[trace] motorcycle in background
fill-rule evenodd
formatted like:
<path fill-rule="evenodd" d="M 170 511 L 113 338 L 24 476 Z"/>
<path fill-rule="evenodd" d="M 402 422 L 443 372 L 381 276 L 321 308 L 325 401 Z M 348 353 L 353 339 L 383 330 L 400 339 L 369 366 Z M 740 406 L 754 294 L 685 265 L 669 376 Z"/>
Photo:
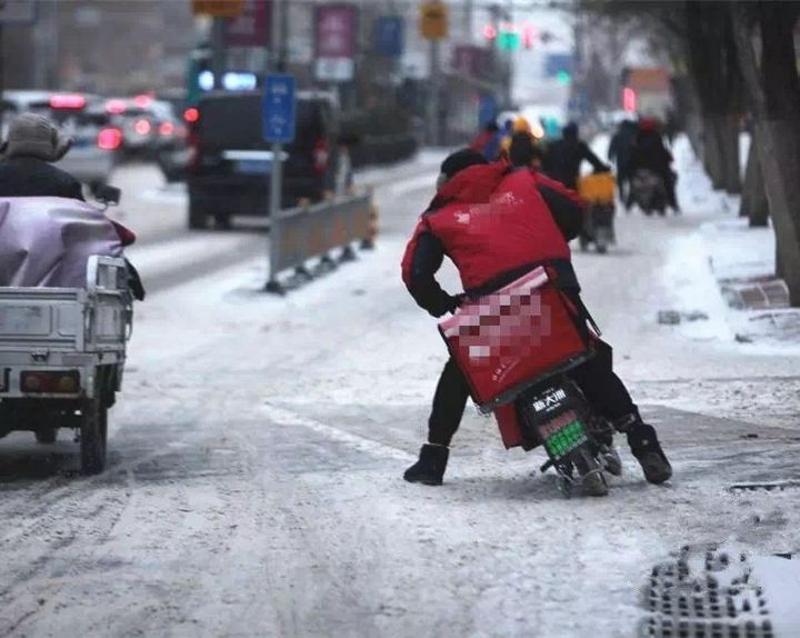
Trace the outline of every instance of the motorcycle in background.
<path fill-rule="evenodd" d="M 634 174 L 631 180 L 631 193 L 630 198 L 632 204 L 636 204 L 640 207 L 644 214 L 649 216 L 656 212 L 661 216 L 665 216 L 668 200 L 666 186 L 661 176 L 654 172 L 646 169 L 639 169 Z"/>

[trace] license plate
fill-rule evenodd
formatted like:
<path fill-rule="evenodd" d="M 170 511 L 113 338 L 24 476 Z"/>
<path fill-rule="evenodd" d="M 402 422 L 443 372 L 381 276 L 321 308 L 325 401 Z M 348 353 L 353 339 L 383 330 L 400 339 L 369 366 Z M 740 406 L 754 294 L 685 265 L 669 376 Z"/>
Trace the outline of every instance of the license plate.
<path fill-rule="evenodd" d="M 271 172 L 271 160 L 257 160 L 237 160 L 235 163 L 235 171 L 242 174 L 265 175 L 269 175 Z"/>
<path fill-rule="evenodd" d="M 574 411 L 570 410 L 539 426 L 540 435 L 550 456 L 556 459 L 560 459 L 566 456 L 573 450 L 588 440 L 584 426 Z"/>

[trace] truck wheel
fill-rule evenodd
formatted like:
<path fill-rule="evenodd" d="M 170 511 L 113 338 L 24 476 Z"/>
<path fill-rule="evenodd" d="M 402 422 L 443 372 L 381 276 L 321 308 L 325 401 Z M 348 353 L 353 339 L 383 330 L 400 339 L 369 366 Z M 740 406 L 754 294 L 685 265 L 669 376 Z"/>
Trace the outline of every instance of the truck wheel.
<path fill-rule="evenodd" d="M 107 424 L 107 410 L 102 403 L 102 399 L 97 391 L 95 398 L 83 401 L 81 418 L 80 435 L 81 470 L 84 475 L 100 474 L 104 469 L 106 460 Z"/>
<path fill-rule="evenodd" d="M 41 444 L 52 444 L 56 442 L 57 438 L 57 428 L 45 428 L 34 431 L 35 437 L 37 442 Z"/>

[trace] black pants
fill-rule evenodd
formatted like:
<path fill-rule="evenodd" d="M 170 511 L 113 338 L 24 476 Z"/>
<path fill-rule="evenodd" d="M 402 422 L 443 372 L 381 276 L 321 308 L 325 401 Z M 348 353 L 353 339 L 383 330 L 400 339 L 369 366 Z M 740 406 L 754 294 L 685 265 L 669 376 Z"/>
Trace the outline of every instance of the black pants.
<path fill-rule="evenodd" d="M 612 348 L 604 342 L 600 341 L 594 357 L 571 371 L 570 376 L 577 383 L 592 406 L 603 417 L 614 423 L 638 411 L 621 379 L 613 372 Z M 434 397 L 432 410 L 429 420 L 429 444 L 449 445 L 460 424 L 469 394 L 467 382 L 454 360 L 450 358 L 446 364 L 439 379 Z"/>

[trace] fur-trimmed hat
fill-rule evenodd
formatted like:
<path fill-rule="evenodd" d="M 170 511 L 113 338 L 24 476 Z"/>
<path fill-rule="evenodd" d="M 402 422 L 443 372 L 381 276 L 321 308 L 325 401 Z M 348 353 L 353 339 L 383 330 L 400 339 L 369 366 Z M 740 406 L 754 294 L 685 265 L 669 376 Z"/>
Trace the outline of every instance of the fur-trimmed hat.
<path fill-rule="evenodd" d="M 61 159 L 68 151 L 72 143 L 72 139 L 62 134 L 56 125 L 47 118 L 41 115 L 30 113 L 23 113 L 12 120 L 9 127 L 7 138 L 0 146 L 0 151 L 8 158 L 24 156 L 33 157 L 50 162 L 55 162 Z"/>

